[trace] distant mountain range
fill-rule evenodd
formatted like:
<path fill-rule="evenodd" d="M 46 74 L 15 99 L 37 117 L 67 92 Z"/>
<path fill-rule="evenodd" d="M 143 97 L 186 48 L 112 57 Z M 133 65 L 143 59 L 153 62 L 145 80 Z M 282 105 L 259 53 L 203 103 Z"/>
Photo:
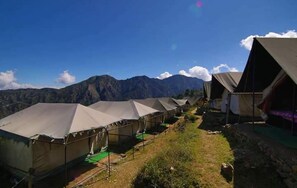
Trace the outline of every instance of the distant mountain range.
<path fill-rule="evenodd" d="M 120 100 L 139 99 L 153 97 L 175 96 L 182 93 L 187 89 L 202 89 L 203 85 L 203 81 L 200 79 L 187 77 L 180 75 L 175 75 L 165 79 L 161 80 L 154 78 L 150 78 L 146 76 L 138 76 L 124 80 L 118 80 L 108 75 L 103 75 L 101 76 L 94 76 L 84 81 L 59 89 L 46 88 L 40 89 L 28 89 L 6 90 L 0 91 L 0 118 L 2 118 L 39 102 L 55 103 L 53 102 L 62 103 L 80 103 L 85 105 L 89 105 L 95 102 L 102 100 L 110 101 L 113 100 L 117 101 Z"/>

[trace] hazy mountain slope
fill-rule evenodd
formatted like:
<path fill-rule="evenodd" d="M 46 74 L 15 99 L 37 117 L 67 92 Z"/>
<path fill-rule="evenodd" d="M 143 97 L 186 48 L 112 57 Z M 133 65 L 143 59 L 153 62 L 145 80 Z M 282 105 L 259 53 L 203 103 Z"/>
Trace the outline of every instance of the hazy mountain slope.
<path fill-rule="evenodd" d="M 152 97 L 160 97 L 177 95 L 184 92 L 187 89 L 201 89 L 203 81 L 196 78 L 191 78 L 180 75 L 176 75 L 163 80 L 152 78 L 145 76 L 139 76 L 124 80 L 119 80 L 107 75 L 100 76 L 94 76 L 81 82 L 59 89 L 44 88 L 42 89 L 30 89 L 4 90 L 0 91 L 0 118 L 1 118 L 13 113 L 30 106 L 39 102 L 47 102 L 51 103 L 55 102 L 64 103 L 80 103 L 86 105 L 88 105 L 101 100 L 119 100 L 138 99 Z"/>

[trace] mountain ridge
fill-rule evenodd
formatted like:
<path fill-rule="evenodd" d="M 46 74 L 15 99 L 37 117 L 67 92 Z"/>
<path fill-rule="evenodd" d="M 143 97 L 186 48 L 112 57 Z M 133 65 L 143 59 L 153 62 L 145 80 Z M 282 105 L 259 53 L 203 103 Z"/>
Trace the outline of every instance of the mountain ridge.
<path fill-rule="evenodd" d="M 160 97 L 175 96 L 182 93 L 187 89 L 193 89 L 198 90 L 202 89 L 203 83 L 202 79 L 188 77 L 180 75 L 174 75 L 168 78 L 162 80 L 155 78 L 150 78 L 144 75 L 142 76 L 137 76 L 123 80 L 118 80 L 109 75 L 96 75 L 77 83 L 59 89 L 53 88 L 46 88 L 36 89 L 30 88 L 26 89 L 6 90 L 0 90 L 0 118 L 2 118 L 39 102 L 56 103 L 80 103 L 84 105 L 88 105 L 101 100 L 111 101 L 112 100 L 117 101 L 121 100 L 138 99 L 153 97 Z"/>

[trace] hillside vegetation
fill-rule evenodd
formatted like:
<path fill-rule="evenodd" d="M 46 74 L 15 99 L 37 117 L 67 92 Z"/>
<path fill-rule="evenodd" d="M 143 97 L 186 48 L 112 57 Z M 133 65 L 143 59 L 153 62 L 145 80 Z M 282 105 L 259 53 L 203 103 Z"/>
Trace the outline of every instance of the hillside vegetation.
<path fill-rule="evenodd" d="M 76 84 L 60 89 L 53 89 L 49 88 L 39 89 L 29 89 L 7 90 L 0 91 L 0 118 L 2 118 L 39 102 L 55 103 L 53 102 L 62 103 L 80 103 L 85 105 L 89 105 L 95 102 L 102 100 L 109 101 L 113 100 L 117 101 L 120 100 L 139 99 L 153 97 L 168 97 L 175 96 L 184 92 L 188 89 L 189 90 L 193 89 L 198 90 L 202 88 L 202 80 L 195 78 L 186 77 L 181 75 L 177 75 L 161 80 L 144 76 L 139 76 L 124 80 L 119 80 L 107 75 L 95 76 Z"/>

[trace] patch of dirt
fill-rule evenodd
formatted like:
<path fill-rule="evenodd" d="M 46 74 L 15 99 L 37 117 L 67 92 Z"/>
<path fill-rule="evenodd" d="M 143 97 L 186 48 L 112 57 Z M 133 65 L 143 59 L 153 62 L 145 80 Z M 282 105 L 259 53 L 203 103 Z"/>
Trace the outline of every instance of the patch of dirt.
<path fill-rule="evenodd" d="M 222 131 L 223 135 L 222 135 L 230 145 L 231 151 L 233 154 L 234 160 L 233 158 L 234 173 L 232 187 L 248 187 L 286 187 L 282 179 L 279 175 L 275 167 L 270 159 L 263 152 L 259 150 L 258 145 L 239 140 L 224 130 L 224 125 L 223 121 L 221 121 L 223 114 L 219 113 L 211 112 L 204 116 L 204 120 L 201 125 L 202 132 L 205 130 Z M 251 132 L 251 126 L 247 130 L 246 127 L 239 131 L 244 131 Z M 204 139 L 210 139 L 213 137 L 218 137 L 221 135 L 208 135 L 208 138 Z M 254 139 L 252 135 L 248 135 L 249 139 Z M 207 149 L 212 153 L 211 148 Z M 217 147 L 212 145 L 213 149 Z M 273 143 L 270 144 L 274 145 Z"/>

